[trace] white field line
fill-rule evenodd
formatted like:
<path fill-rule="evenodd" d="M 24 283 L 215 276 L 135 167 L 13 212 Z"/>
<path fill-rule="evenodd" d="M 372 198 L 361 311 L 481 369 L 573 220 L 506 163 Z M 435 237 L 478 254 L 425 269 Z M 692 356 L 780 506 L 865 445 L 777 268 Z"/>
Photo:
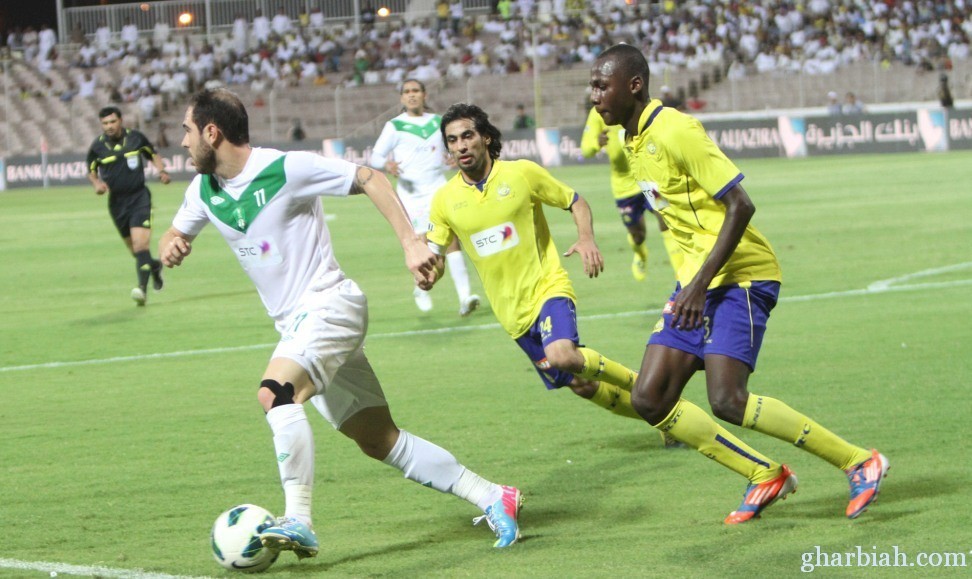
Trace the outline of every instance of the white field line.
<path fill-rule="evenodd" d="M 920 271 L 902 276 L 874 282 L 867 287 L 871 290 L 880 290 L 887 289 L 891 286 L 898 283 L 918 278 L 931 276 L 946 273 L 968 269 L 972 269 L 972 262 L 966 262 L 947 266 Z"/>
<path fill-rule="evenodd" d="M 130 579 L 209 579 L 202 577 L 191 577 L 159 573 L 145 572 L 138 570 L 132 570 L 116 569 L 98 566 L 85 566 L 51 562 L 35 562 L 12 559 L 0 558 L 0 569 L 4 568 L 25 571 L 48 572 L 52 578 L 61 574 L 105 578 Z"/>
<path fill-rule="evenodd" d="M 972 285 L 972 279 L 902 285 L 890 285 L 898 280 L 912 279 L 946 271 L 953 271 L 972 267 L 972 262 L 917 273 L 872 283 L 867 288 L 788 297 L 783 295 L 780 302 L 803 302 L 895 292 L 904 292 L 941 289 Z M 76 361 L 56 362 L 0 367 L 0 373 L 110 364 L 116 363 L 195 356 L 267 349 L 274 348 L 275 343 L 242 346 L 214 348 L 115 357 Z M 501 328 L 498 323 L 458 326 L 432 329 L 368 334 L 370 340 L 468 332 Z M 660 308 L 580 316 L 579 320 L 599 320 L 661 314 Z"/>

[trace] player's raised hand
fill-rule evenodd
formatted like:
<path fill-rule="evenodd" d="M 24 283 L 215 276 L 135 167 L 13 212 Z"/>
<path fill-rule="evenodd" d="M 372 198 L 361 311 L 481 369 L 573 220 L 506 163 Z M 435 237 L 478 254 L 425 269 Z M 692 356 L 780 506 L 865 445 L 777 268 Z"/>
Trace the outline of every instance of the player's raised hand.
<path fill-rule="evenodd" d="M 585 273 L 591 278 L 596 277 L 604 270 L 604 264 L 603 257 L 594 241 L 583 239 L 576 242 L 564 253 L 564 257 L 568 257 L 576 253 L 580 255 L 584 264 Z"/>

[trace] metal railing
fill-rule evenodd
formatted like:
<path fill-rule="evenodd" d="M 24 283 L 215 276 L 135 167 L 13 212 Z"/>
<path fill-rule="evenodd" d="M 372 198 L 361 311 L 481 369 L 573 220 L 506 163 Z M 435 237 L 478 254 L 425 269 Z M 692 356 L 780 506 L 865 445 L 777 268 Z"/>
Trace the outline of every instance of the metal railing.
<path fill-rule="evenodd" d="M 100 26 L 107 25 L 116 41 L 123 26 L 130 23 L 138 28 L 140 35 L 150 35 L 158 22 L 167 23 L 171 30 L 185 31 L 193 35 L 205 35 L 209 40 L 213 35 L 230 31 L 237 17 L 242 17 L 250 24 L 259 13 L 271 19 L 282 9 L 295 25 L 306 15 L 319 8 L 327 25 L 353 25 L 360 31 L 362 9 L 376 10 L 382 6 L 390 12 L 384 19 L 395 20 L 429 17 L 434 15 L 434 4 L 417 0 L 169 0 L 161 2 L 124 4 L 63 9 L 59 17 L 59 39 L 66 40 L 73 29 L 78 28 L 87 36 L 92 36 Z M 490 9 L 490 0 L 462 0 L 465 15 L 486 14 Z"/>

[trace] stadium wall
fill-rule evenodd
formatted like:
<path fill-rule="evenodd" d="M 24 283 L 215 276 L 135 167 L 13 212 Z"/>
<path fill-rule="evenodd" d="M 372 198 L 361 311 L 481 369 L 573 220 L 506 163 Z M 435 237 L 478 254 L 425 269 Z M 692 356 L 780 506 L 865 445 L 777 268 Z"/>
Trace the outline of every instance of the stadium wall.
<path fill-rule="evenodd" d="M 703 118 L 704 125 L 711 138 L 732 158 L 799 157 L 829 155 L 961 150 L 972 149 L 972 109 L 945 109 L 928 106 L 905 110 L 848 116 L 789 113 L 766 117 L 741 119 Z M 580 152 L 580 140 L 583 127 L 507 131 L 504 135 L 503 158 L 527 158 L 548 167 L 607 162 L 603 153 L 592 159 L 584 159 Z M 41 156 L 14 156 L 0 160 L 0 189 L 44 186 L 46 181 L 48 185 L 88 185 L 84 156 L 80 155 L 49 155 L 45 163 Z M 316 151 L 326 156 L 342 158 L 360 164 L 367 164 L 375 137 L 324 140 Z M 167 169 L 174 179 L 189 180 L 195 173 L 184 150 L 174 148 L 161 151 Z M 308 144 L 286 142 L 267 144 L 283 150 L 308 150 Z M 155 168 L 148 166 L 150 178 L 155 175 Z"/>

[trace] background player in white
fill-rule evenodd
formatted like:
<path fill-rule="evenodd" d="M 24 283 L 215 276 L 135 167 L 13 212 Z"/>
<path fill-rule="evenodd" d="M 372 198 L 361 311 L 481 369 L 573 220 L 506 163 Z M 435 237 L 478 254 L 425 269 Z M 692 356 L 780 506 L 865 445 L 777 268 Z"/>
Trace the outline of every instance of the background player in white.
<path fill-rule="evenodd" d="M 236 96 L 225 89 L 203 90 L 193 96 L 183 122 L 185 134 L 182 142 L 199 173 L 190 184 L 182 205 L 160 243 L 160 256 L 166 267 L 178 266 L 191 252 L 193 239 L 210 222 L 221 232 L 254 284 L 281 337 L 259 385 L 258 400 L 267 413 L 286 504 L 284 517 L 260 535 L 265 545 L 274 549 L 293 550 L 300 558 L 317 555 L 319 545 L 311 526 L 311 493 L 314 482 L 314 437 L 302 403 L 309 400 L 334 427 L 357 443 L 365 454 L 402 471 L 407 479 L 463 498 L 480 507 L 497 536 L 496 547 L 507 547 L 520 536 L 516 518 L 522 497 L 516 488 L 493 484 L 462 466 L 451 453 L 395 426 L 380 385 L 362 349 L 367 327 L 367 300 L 356 284 L 345 276 L 335 260 L 319 197 L 365 193 L 392 226 L 404 250 L 406 263 L 418 284 L 428 282 L 435 260 L 422 237 L 415 234 L 401 204 L 387 179 L 374 169 L 305 152 L 289 152 L 250 147 L 246 109 Z"/>
<path fill-rule="evenodd" d="M 423 83 L 413 78 L 402 81 L 400 96 L 403 112 L 386 123 L 373 149 L 369 164 L 397 178 L 397 192 L 411 220 L 415 232 L 424 235 L 428 229 L 431 200 L 435 193 L 447 180 L 443 174 L 448 168 L 447 152 L 440 133 L 441 117 L 428 111 L 426 103 L 427 92 Z M 466 317 L 479 306 L 480 296 L 471 293 L 467 268 L 457 241 L 447 247 L 446 256 L 447 268 L 455 286 L 460 305 L 459 314 Z M 430 311 L 433 306 L 430 293 L 416 286 L 414 290 L 416 304 L 422 312 Z"/>

